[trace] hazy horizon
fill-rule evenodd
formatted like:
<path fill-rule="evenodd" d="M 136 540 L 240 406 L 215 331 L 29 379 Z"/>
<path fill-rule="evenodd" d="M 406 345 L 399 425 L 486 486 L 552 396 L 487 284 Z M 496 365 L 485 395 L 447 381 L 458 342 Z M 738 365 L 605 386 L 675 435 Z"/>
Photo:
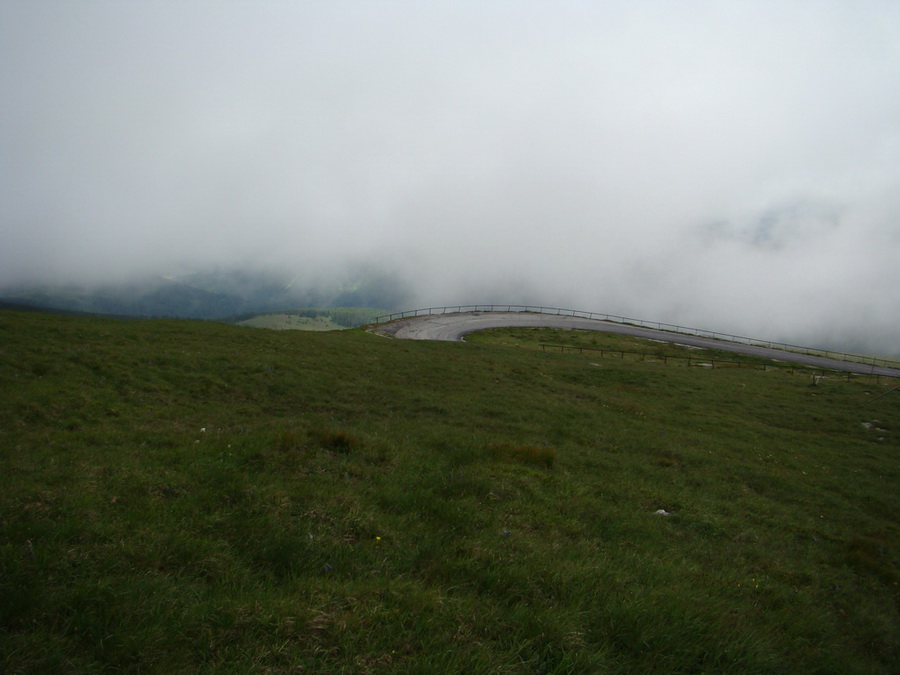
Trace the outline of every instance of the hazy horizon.
<path fill-rule="evenodd" d="M 900 292 L 900 3 L 885 1 L 713 2 L 343 2 L 55 2 L 32 0 L 0 5 L 0 171 L 0 284 L 121 282 L 141 276 L 217 269 L 266 270 L 307 283 L 365 266 L 392 274 L 412 292 L 411 306 L 500 302 L 563 306 L 812 344 L 841 340 L 896 354 Z"/>

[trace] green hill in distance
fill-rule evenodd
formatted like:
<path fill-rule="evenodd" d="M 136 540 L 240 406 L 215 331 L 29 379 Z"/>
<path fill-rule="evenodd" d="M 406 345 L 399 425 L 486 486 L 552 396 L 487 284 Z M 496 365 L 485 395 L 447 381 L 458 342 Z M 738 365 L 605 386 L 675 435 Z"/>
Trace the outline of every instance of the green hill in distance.
<path fill-rule="evenodd" d="M 363 265 L 343 270 L 335 270 L 332 277 L 309 277 L 278 272 L 227 268 L 174 275 L 153 275 L 120 282 L 52 284 L 22 284 L 0 287 L 0 306 L 15 304 L 71 313 L 140 317 L 209 319 L 220 320 L 237 315 L 253 315 L 285 311 L 292 308 L 317 307 L 334 309 L 344 307 L 387 308 L 396 309 L 409 301 L 410 293 L 406 284 L 390 272 Z"/>
<path fill-rule="evenodd" d="M 329 332 L 260 330 L 221 323 L 168 320 L 131 321 L 0 311 L 0 661 L 3 672 L 80 672 L 96 670 L 171 672 L 725 673 L 896 673 L 900 644 L 900 392 L 888 393 L 897 383 L 863 377 L 815 377 L 799 368 L 689 368 L 682 359 L 655 360 L 540 350 L 548 330 L 474 334 L 468 343 L 397 341 L 356 329 Z M 681 349 L 606 335 L 567 332 L 558 342 L 642 351 Z"/>
<path fill-rule="evenodd" d="M 355 328 L 372 323 L 380 316 L 387 314 L 386 310 L 366 308 L 308 308 L 310 309 L 288 310 L 252 315 L 246 318 L 240 317 L 232 318 L 230 322 L 249 327 L 274 329 L 279 330 L 306 330 L 319 331 L 342 330 L 348 328 Z"/>

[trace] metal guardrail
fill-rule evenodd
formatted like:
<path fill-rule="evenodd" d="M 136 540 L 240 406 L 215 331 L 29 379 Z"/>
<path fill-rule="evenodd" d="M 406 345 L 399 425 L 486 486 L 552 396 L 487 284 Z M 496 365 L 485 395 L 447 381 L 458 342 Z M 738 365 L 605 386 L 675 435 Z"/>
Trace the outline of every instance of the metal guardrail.
<path fill-rule="evenodd" d="M 653 329 L 744 344 L 771 348 L 873 366 L 898 367 L 898 361 L 874 357 L 864 357 L 840 351 L 818 349 L 792 344 L 682 326 L 663 322 L 651 321 L 609 314 L 570 309 L 528 305 L 506 305 L 482 304 L 422 308 L 378 316 L 375 323 L 385 323 L 399 319 L 438 314 L 444 314 L 478 312 L 528 312 L 584 318 L 633 325 Z"/>

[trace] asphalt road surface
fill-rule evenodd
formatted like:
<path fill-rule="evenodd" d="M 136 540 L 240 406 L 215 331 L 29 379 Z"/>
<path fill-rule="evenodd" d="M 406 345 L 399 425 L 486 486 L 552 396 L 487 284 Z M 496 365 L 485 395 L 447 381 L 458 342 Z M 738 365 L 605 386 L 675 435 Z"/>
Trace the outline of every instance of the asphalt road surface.
<path fill-rule="evenodd" d="M 652 329 L 637 326 L 581 317 L 523 312 L 467 312 L 426 315 L 403 319 L 379 326 L 377 331 L 401 339 L 450 341 L 461 341 L 468 333 L 495 328 L 520 327 L 539 327 L 587 330 L 630 335 L 641 338 L 663 341 L 699 348 L 715 349 L 820 368 L 860 374 L 900 377 L 900 369 L 869 365 L 777 349 Z"/>

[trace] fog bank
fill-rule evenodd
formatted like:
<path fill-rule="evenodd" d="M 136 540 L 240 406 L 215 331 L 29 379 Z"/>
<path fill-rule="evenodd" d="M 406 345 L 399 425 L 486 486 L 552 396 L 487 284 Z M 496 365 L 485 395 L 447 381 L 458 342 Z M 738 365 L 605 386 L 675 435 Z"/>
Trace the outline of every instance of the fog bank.
<path fill-rule="evenodd" d="M 387 270 L 409 288 L 410 304 L 533 303 L 607 312 L 809 344 L 840 342 L 878 351 L 896 351 L 900 293 L 900 5 L 894 2 L 574 2 L 258 2 L 60 3 L 38 0 L 0 5 L 0 283 L 113 282 L 146 275 L 181 275 L 212 268 L 269 270 L 310 282 L 353 265 Z"/>

